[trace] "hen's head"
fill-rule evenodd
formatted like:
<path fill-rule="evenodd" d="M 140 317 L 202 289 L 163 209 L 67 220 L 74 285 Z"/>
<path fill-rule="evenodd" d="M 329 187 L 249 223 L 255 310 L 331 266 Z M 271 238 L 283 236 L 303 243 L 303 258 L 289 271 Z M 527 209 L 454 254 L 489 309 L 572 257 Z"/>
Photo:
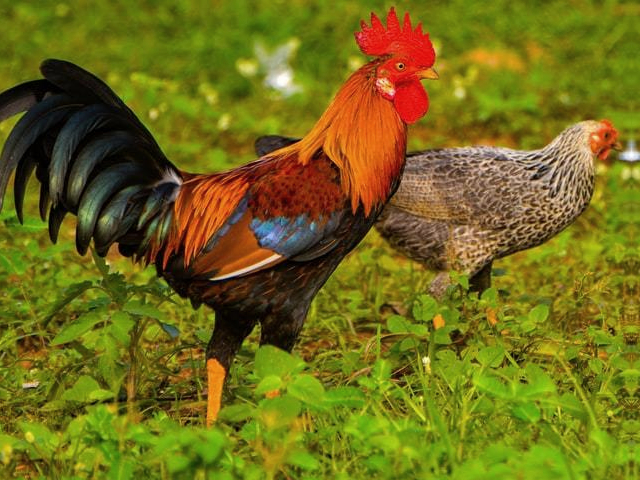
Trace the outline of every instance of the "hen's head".
<path fill-rule="evenodd" d="M 593 153 L 601 160 L 606 160 L 609 154 L 612 149 L 620 149 L 620 145 L 618 142 L 618 133 L 609 120 L 604 119 L 598 122 L 589 122 L 589 145 Z"/>
<path fill-rule="evenodd" d="M 398 113 L 404 122 L 408 124 L 415 122 L 427 112 L 429 103 L 427 94 L 419 81 L 423 79 L 437 79 L 438 75 L 432 67 L 435 61 L 435 52 L 427 34 L 423 34 L 420 22 L 414 30 L 408 12 L 404 17 L 403 25 L 401 26 L 393 6 L 387 16 L 387 24 L 386 28 L 375 14 L 371 13 L 371 27 L 362 20 L 361 25 L 362 30 L 355 33 L 356 40 L 363 53 L 378 57 L 375 73 L 375 88 L 386 99 L 393 102 Z"/>

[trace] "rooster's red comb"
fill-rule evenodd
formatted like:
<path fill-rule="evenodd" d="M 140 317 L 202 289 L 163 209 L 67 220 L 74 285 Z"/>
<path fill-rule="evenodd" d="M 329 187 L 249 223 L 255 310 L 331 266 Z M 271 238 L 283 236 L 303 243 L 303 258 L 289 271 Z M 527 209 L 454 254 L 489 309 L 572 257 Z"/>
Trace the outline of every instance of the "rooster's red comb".
<path fill-rule="evenodd" d="M 371 18 L 371 27 L 365 21 L 361 21 L 361 31 L 355 33 L 356 40 L 362 52 L 368 55 L 379 56 L 393 54 L 407 55 L 420 65 L 428 67 L 432 66 L 435 60 L 435 53 L 428 34 L 422 33 L 422 24 L 418 23 L 414 31 L 408 12 L 405 14 L 402 28 L 393 6 L 387 16 L 387 25 L 386 29 L 378 17 L 372 11 Z"/>

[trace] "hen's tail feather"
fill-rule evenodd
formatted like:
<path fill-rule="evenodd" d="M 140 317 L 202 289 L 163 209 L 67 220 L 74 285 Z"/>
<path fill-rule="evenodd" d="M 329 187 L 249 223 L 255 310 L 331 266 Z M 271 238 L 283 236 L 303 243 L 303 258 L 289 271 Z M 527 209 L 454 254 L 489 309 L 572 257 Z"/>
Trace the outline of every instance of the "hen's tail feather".
<path fill-rule="evenodd" d="M 14 192 L 16 210 L 19 220 L 23 221 L 23 207 L 26 185 L 33 171 L 40 182 L 40 214 L 44 221 L 48 210 L 50 239 L 55 243 L 63 220 L 68 212 L 77 214 L 76 247 L 80 253 L 85 254 L 92 239 L 99 254 L 104 256 L 111 245 L 118 242 L 122 254 L 151 259 L 161 250 L 173 221 L 173 204 L 182 183 L 181 173 L 166 158 L 149 132 L 111 89 L 95 76 L 68 62 L 47 59 L 40 67 L 45 79 L 24 83 L 0 94 L 0 121 L 26 110 L 26 114 L 18 121 L 10 134 L 0 158 L 0 210 L 11 172 L 15 169 Z"/>

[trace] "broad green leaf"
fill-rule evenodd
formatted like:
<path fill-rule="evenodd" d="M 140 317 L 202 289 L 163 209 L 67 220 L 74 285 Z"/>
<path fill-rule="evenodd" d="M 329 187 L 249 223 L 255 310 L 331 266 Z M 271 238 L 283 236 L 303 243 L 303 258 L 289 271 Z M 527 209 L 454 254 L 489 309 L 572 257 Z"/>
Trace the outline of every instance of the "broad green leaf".
<path fill-rule="evenodd" d="M 485 347 L 478 351 L 476 355 L 476 359 L 484 366 L 496 367 L 500 366 L 504 359 L 505 355 L 505 350 L 503 346 L 499 345 Z"/>
<path fill-rule="evenodd" d="M 521 420 L 525 421 L 529 423 L 535 423 L 539 421 L 541 417 L 541 413 L 540 410 L 534 402 L 526 402 L 518 405 L 512 406 L 511 410 L 513 415 L 517 418 Z"/>
<path fill-rule="evenodd" d="M 454 326 L 446 325 L 445 326 L 434 331 L 433 336 L 434 342 L 439 345 L 449 345 L 452 343 L 450 335 L 451 332 L 456 329 Z"/>
<path fill-rule="evenodd" d="M 111 314 L 111 327 L 110 332 L 117 341 L 123 346 L 128 346 L 130 342 L 130 333 L 136 322 L 127 312 L 121 311 Z"/>
<path fill-rule="evenodd" d="M 454 271 L 451 271 L 449 275 L 453 283 L 456 284 L 460 285 L 463 289 L 468 290 L 469 288 L 469 279 L 468 275 L 459 273 Z"/>
<path fill-rule="evenodd" d="M 312 455 L 305 451 L 296 451 L 288 456 L 287 463 L 288 463 L 304 470 L 311 471 L 316 470 L 320 467 L 320 462 Z"/>
<path fill-rule="evenodd" d="M 97 378 L 101 378 L 105 380 L 112 392 L 118 391 L 126 375 L 126 367 L 122 364 L 120 348 L 129 344 L 129 337 L 126 337 L 126 343 L 119 343 L 114 335 L 114 325 L 110 325 L 104 329 L 104 334 L 99 337 L 96 342 L 95 348 L 101 352 L 97 364 Z"/>
<path fill-rule="evenodd" d="M 98 389 L 90 392 L 88 397 L 90 401 L 101 401 L 109 399 L 115 397 L 114 393 L 108 390 L 102 389 Z"/>
<path fill-rule="evenodd" d="M 284 426 L 288 426 L 301 414 L 301 404 L 299 400 L 289 395 L 285 395 L 261 401 L 258 408 L 261 419 L 266 428 L 279 428 Z"/>
<path fill-rule="evenodd" d="M 93 282 L 89 281 L 84 281 L 77 283 L 73 284 L 66 288 L 64 292 L 62 297 L 57 300 L 54 305 L 49 312 L 47 319 L 49 319 L 55 314 L 61 310 L 68 304 L 89 289 L 94 287 Z"/>
<path fill-rule="evenodd" d="M 187 469 L 191 463 L 191 461 L 184 453 L 180 452 L 173 452 L 172 454 L 165 457 L 167 468 L 169 472 L 174 473 L 180 472 Z"/>
<path fill-rule="evenodd" d="M 311 375 L 300 374 L 295 376 L 291 383 L 290 382 L 287 388 L 287 392 L 294 397 L 302 401 L 303 403 L 316 406 L 320 405 L 324 398 L 325 390 L 321 382 Z"/>
<path fill-rule="evenodd" d="M 41 455 L 45 457 L 52 455 L 55 450 L 59 447 L 60 441 L 60 436 L 50 430 L 45 426 L 39 423 L 24 422 L 20 421 L 18 425 L 20 429 L 23 433 L 25 442 L 28 444 L 30 449 L 35 447 L 35 450 L 29 455 L 33 459 L 38 459 Z"/>
<path fill-rule="evenodd" d="M 139 300 L 135 299 L 126 303 L 123 307 L 123 311 L 134 315 L 138 315 L 151 318 L 156 320 L 163 321 L 166 317 L 164 313 L 159 310 L 154 306 L 149 304 L 143 303 Z"/>
<path fill-rule="evenodd" d="M 392 333 L 408 333 L 410 328 L 410 322 L 405 318 L 399 315 L 391 315 L 387 320 L 387 329 Z"/>
<path fill-rule="evenodd" d="M 492 445 L 488 445 L 486 449 L 483 453 L 482 458 L 490 464 L 495 464 L 505 462 L 517 456 L 517 451 L 512 447 L 500 442 Z"/>
<path fill-rule="evenodd" d="M 438 311 L 438 302 L 434 298 L 429 295 L 420 295 L 414 304 L 412 311 L 413 317 L 417 320 L 425 322 L 430 322 Z"/>
<path fill-rule="evenodd" d="M 248 419 L 253 417 L 256 409 L 252 405 L 245 403 L 239 404 L 226 406 L 221 409 L 219 413 L 219 420 L 227 422 L 240 422 Z"/>
<path fill-rule="evenodd" d="M 257 386 L 255 390 L 256 395 L 263 396 L 267 393 L 280 390 L 284 384 L 280 376 L 274 375 L 268 375 L 263 378 Z"/>
<path fill-rule="evenodd" d="M 601 374 L 602 373 L 604 369 L 604 365 L 603 361 L 598 358 L 589 358 L 588 363 L 589 367 L 591 371 L 597 374 Z"/>
<path fill-rule="evenodd" d="M 325 404 L 335 407 L 340 406 L 351 408 L 362 408 L 366 403 L 366 397 L 363 391 L 355 387 L 347 386 L 341 386 L 329 390 L 325 392 L 324 399 Z"/>
<path fill-rule="evenodd" d="M 474 384 L 480 391 L 498 398 L 507 399 L 513 398 L 513 393 L 510 388 L 493 375 L 486 373 L 479 373 L 474 376 L 473 381 Z"/>
<path fill-rule="evenodd" d="M 218 430 L 211 429 L 205 431 L 202 439 L 199 439 L 192 443 L 191 446 L 196 454 L 200 457 L 205 465 L 213 465 L 223 451 L 226 441 L 226 436 Z"/>
<path fill-rule="evenodd" d="M 590 432 L 590 439 L 598 446 L 601 451 L 610 452 L 614 450 L 616 443 L 614 439 L 611 435 L 604 431 L 596 428 Z"/>
<path fill-rule="evenodd" d="M 395 435 L 392 435 L 387 432 L 369 437 L 369 443 L 374 446 L 384 451 L 389 452 L 396 452 L 400 449 L 401 445 L 399 438 Z"/>
<path fill-rule="evenodd" d="M 79 338 L 97 324 L 105 320 L 105 312 L 101 311 L 93 311 L 82 315 L 69 325 L 63 328 L 54 338 L 51 342 L 52 345 L 59 345 L 73 341 Z"/>
<path fill-rule="evenodd" d="M 518 394 L 523 397 L 547 399 L 551 396 L 556 393 L 556 385 L 549 375 L 541 369 L 538 365 L 529 363 L 525 368 L 527 380 L 527 384 L 519 384 Z"/>
<path fill-rule="evenodd" d="M 404 338 L 400 343 L 400 351 L 405 352 L 409 350 L 412 350 L 418 347 L 419 347 L 420 343 L 416 338 L 412 337 L 407 337 L 409 338 Z"/>
<path fill-rule="evenodd" d="M 254 370 L 257 377 L 262 379 L 270 375 L 278 376 L 282 378 L 301 370 L 305 365 L 302 360 L 289 353 L 270 345 L 266 345 L 259 348 L 255 355 Z"/>
<path fill-rule="evenodd" d="M 75 383 L 72 387 L 64 392 L 61 397 L 63 400 L 85 402 L 113 397 L 113 393 L 102 389 L 98 383 L 94 378 L 87 375 L 82 375 Z"/>
<path fill-rule="evenodd" d="M 585 407 L 579 399 L 573 394 L 567 392 L 560 396 L 557 402 L 562 409 L 564 411 L 576 418 L 582 421 L 587 421 L 589 417 Z"/>
<path fill-rule="evenodd" d="M 490 306 L 494 306 L 497 304 L 498 296 L 498 292 L 496 288 L 494 287 L 490 287 L 481 294 L 480 299 L 485 302 L 487 302 Z"/>
<path fill-rule="evenodd" d="M 549 306 L 545 304 L 540 304 L 536 306 L 529 312 L 528 317 L 529 320 L 537 324 L 544 322 L 548 318 L 549 312 Z"/>
<path fill-rule="evenodd" d="M 24 449 L 24 444 L 25 440 L 14 436 L 4 434 L 0 434 L 0 461 L 2 461 L 2 456 L 6 446 L 10 446 L 12 450 L 19 449 L 21 450 Z"/>

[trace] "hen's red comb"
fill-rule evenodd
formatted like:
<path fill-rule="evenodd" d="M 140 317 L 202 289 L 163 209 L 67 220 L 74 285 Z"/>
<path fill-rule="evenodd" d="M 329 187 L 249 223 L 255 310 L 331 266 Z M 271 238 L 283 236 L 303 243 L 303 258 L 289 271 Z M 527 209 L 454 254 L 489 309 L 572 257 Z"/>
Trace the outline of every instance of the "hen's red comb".
<path fill-rule="evenodd" d="M 372 11 L 371 18 L 371 27 L 362 19 L 361 23 L 361 31 L 355 33 L 356 40 L 362 52 L 368 55 L 379 56 L 391 54 L 397 54 L 409 56 L 420 65 L 428 67 L 432 66 L 435 60 L 435 53 L 428 34 L 422 33 L 422 24 L 418 23 L 414 31 L 408 12 L 405 14 L 402 28 L 393 6 L 387 16 L 387 25 L 386 29 L 378 17 Z"/>

